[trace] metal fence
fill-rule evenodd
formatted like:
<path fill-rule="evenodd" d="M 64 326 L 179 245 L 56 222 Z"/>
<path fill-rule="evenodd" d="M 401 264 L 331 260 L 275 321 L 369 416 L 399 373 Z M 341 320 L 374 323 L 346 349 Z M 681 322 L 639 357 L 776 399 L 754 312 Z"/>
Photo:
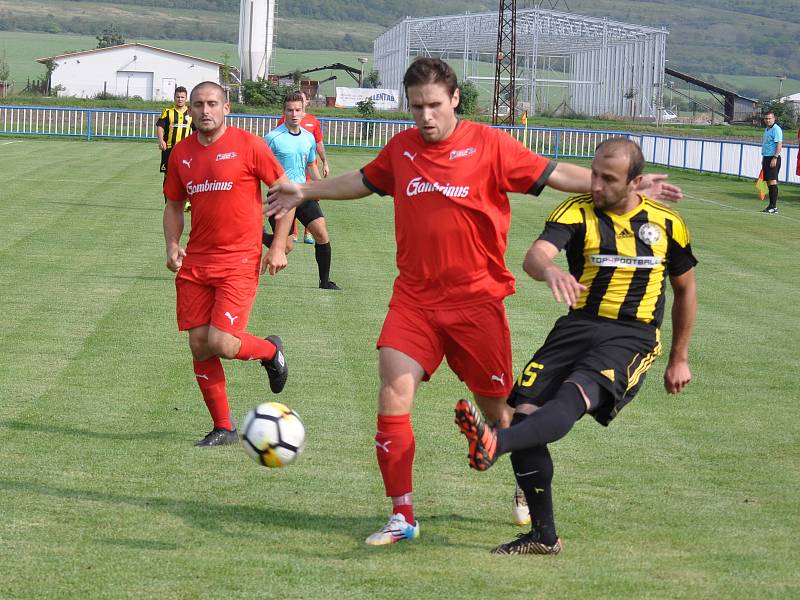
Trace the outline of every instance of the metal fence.
<path fill-rule="evenodd" d="M 624 136 L 639 142 L 647 163 L 755 179 L 761 169 L 761 147 L 757 143 L 640 134 L 618 131 L 509 127 L 501 128 L 539 154 L 554 157 L 591 158 L 597 144 L 610 137 Z M 151 111 L 13 106 L 0 106 L 0 134 L 83 137 L 89 141 L 95 138 L 108 139 L 153 139 L 159 113 Z M 320 118 L 323 127 L 325 144 L 330 146 L 380 149 L 398 132 L 413 126 L 410 121 L 375 121 L 341 118 Z M 262 136 L 275 127 L 280 117 L 276 116 L 234 114 L 228 116 L 228 123 Z M 797 146 L 784 144 L 783 159 L 778 181 L 789 183 L 800 183 L 800 178 L 795 171 L 798 154 Z"/>

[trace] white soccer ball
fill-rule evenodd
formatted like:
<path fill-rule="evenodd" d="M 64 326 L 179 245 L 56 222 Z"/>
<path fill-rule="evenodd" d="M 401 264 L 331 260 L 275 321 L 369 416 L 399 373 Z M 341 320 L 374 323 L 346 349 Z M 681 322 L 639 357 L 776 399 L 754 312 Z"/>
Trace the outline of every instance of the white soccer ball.
<path fill-rule="evenodd" d="M 261 465 L 272 468 L 284 467 L 294 462 L 303 450 L 305 445 L 305 428 L 298 415 L 284 404 L 277 402 L 267 402 L 259 405 L 246 415 L 239 430 L 240 440 L 247 454 Z"/>

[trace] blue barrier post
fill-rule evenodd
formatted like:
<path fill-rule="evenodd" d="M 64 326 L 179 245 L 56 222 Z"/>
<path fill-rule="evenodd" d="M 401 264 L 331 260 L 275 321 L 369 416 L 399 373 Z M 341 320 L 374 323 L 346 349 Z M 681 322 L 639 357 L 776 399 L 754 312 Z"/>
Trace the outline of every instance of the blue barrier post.
<path fill-rule="evenodd" d="M 91 142 L 92 124 L 92 119 L 93 111 L 91 110 L 87 110 L 87 142 Z"/>
<path fill-rule="evenodd" d="M 558 159 L 559 155 L 560 137 L 560 130 L 556 130 L 555 150 L 554 157 L 556 159 Z"/>
<path fill-rule="evenodd" d="M 743 145 L 741 142 L 739 145 L 739 158 L 738 173 L 738 177 L 741 177 L 742 173 L 743 151 Z"/>
<path fill-rule="evenodd" d="M 668 148 L 667 167 L 670 167 L 671 159 L 672 141 L 672 137 L 668 138 Z"/>
<path fill-rule="evenodd" d="M 700 172 L 703 172 L 704 155 L 705 145 L 705 140 L 701 140 L 701 146 L 700 163 L 699 168 Z"/>
<path fill-rule="evenodd" d="M 682 168 L 687 168 L 686 165 L 688 140 L 684 139 L 683 142 L 683 153 Z"/>

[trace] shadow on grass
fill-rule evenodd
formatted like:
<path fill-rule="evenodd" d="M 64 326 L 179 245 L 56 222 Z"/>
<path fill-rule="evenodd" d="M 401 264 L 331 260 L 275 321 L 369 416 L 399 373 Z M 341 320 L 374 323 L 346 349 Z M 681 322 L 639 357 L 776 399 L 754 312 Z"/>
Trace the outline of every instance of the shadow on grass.
<path fill-rule="evenodd" d="M 267 505 L 248 505 L 135 495 L 72 489 L 46 484 L 0 479 L 0 491 L 19 492 L 30 495 L 48 496 L 64 500 L 99 502 L 111 505 L 128 505 L 147 510 L 164 512 L 179 518 L 193 527 L 222 535 L 230 531 L 231 526 L 240 527 L 248 524 L 300 530 L 308 530 L 326 535 L 333 533 L 352 538 L 359 542 L 374 531 L 385 515 L 368 514 L 363 510 L 358 511 L 362 516 L 356 517 L 337 514 L 318 514 Z M 485 525 L 495 521 L 454 514 L 427 516 L 426 523 L 446 522 L 449 528 L 474 529 L 478 524 Z M 143 544 L 152 549 L 169 549 L 169 543 L 142 541 L 123 538 L 117 539 L 104 538 L 101 542 L 124 546 L 139 547 Z M 452 546 L 452 542 L 444 535 L 431 535 L 425 537 L 425 545 Z M 364 545 L 364 549 L 375 552 Z"/>
<path fill-rule="evenodd" d="M 185 440 L 187 435 L 171 431 L 122 432 L 105 432 L 79 428 L 38 424 L 21 421 L 0 421 L 0 429 L 4 428 L 16 431 L 34 432 L 64 435 L 117 441 L 162 440 L 168 439 Z"/>

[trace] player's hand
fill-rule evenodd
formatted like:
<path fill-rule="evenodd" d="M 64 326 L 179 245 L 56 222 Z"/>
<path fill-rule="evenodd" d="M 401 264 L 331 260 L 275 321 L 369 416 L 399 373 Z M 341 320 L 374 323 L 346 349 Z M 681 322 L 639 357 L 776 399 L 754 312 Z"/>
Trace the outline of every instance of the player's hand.
<path fill-rule="evenodd" d="M 186 251 L 182 248 L 177 246 L 171 249 L 168 249 L 167 254 L 166 267 L 173 272 L 178 272 L 182 265 L 182 262 L 186 255 Z"/>
<path fill-rule="evenodd" d="M 581 284 L 570 274 L 553 265 L 544 272 L 544 279 L 551 291 L 556 301 L 565 303 L 571 307 L 575 305 L 580 295 L 587 287 Z"/>
<path fill-rule="evenodd" d="M 265 254 L 262 259 L 261 270 L 261 274 L 265 273 L 268 269 L 271 276 L 275 275 L 286 267 L 288 263 L 286 252 L 273 246 Z"/>
<path fill-rule="evenodd" d="M 167 147 L 166 143 L 163 139 L 159 139 L 158 141 L 160 150 L 164 151 Z"/>
<path fill-rule="evenodd" d="M 690 383 L 692 376 L 687 360 L 670 360 L 664 374 L 664 386 L 666 391 L 670 394 L 678 394 L 684 387 Z"/>
<path fill-rule="evenodd" d="M 324 161 L 322 165 L 322 174 L 323 178 L 327 178 L 330 174 L 330 170 L 329 165 L 327 161 Z"/>
<path fill-rule="evenodd" d="M 642 176 L 641 182 L 635 191 L 653 199 L 672 202 L 677 202 L 682 199 L 683 193 L 680 187 L 666 183 L 667 174 L 648 174 Z"/>
<path fill-rule="evenodd" d="M 269 217 L 281 218 L 294 208 L 300 205 L 304 199 L 300 188 L 296 183 L 285 181 L 275 185 L 269 192 L 266 205 L 264 207 L 264 214 Z"/>

